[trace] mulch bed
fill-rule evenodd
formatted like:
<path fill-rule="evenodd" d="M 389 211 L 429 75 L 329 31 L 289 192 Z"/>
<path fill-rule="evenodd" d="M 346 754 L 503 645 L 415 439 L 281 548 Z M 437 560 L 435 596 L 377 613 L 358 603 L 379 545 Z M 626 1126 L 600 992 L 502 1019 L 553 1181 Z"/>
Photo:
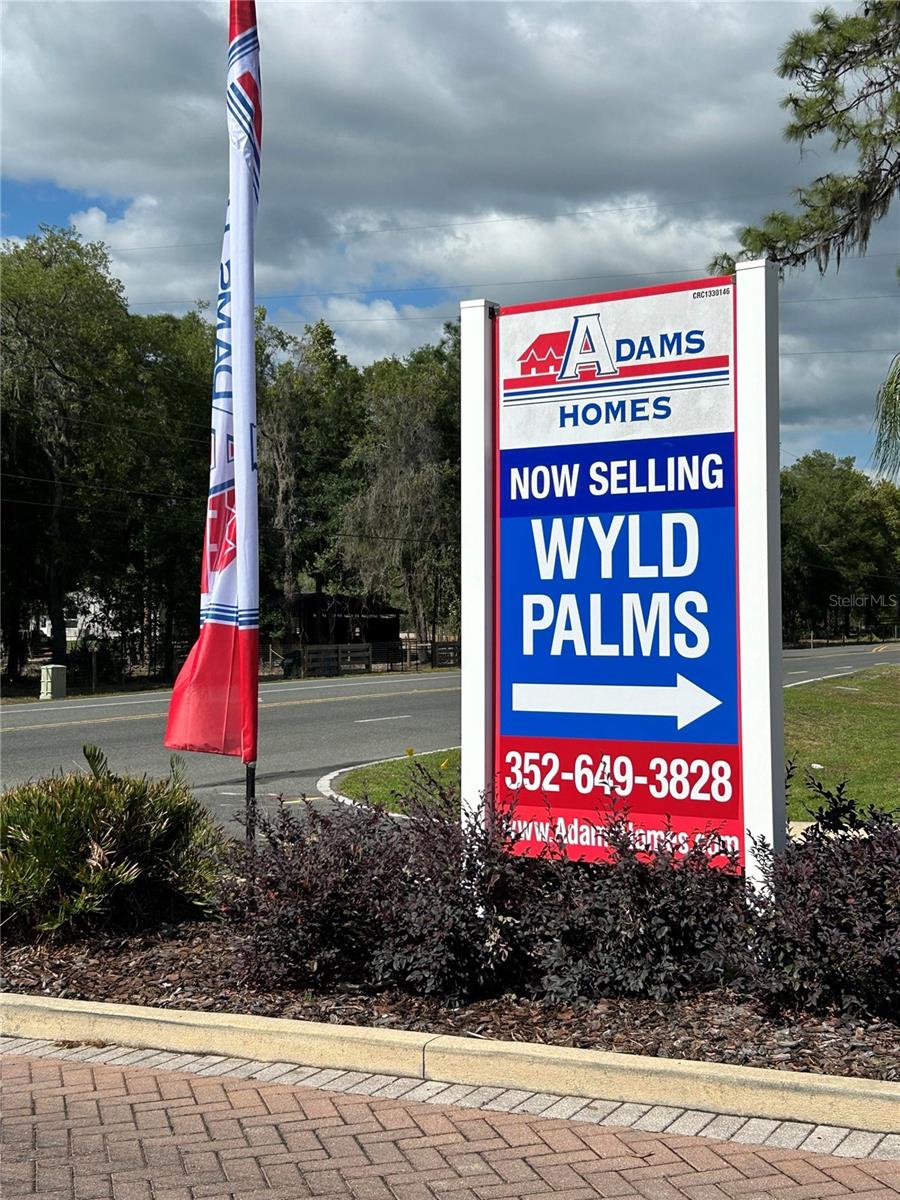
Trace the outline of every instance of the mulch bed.
<path fill-rule="evenodd" d="M 6 946 L 1 984 L 4 990 L 84 1000 L 118 1002 L 197 1010 L 241 1013 L 590 1048 L 636 1054 L 900 1081 L 900 1025 L 884 1020 L 796 1013 L 775 1018 L 757 1003 L 724 991 L 700 994 L 671 1003 L 619 998 L 578 1006 L 531 1001 L 507 997 L 451 1008 L 433 1000 L 392 993 L 370 995 L 348 990 L 326 995 L 262 987 L 243 978 L 240 935 L 232 925 L 193 923 L 128 937 L 108 935 L 60 946 Z"/>

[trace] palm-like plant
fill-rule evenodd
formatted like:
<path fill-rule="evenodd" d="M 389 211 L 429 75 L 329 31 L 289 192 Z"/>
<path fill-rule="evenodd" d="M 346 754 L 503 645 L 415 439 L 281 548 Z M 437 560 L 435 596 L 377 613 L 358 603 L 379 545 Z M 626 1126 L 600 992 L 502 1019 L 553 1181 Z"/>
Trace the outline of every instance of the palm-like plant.
<path fill-rule="evenodd" d="M 873 454 L 873 465 L 877 472 L 887 477 L 893 477 L 900 474 L 900 354 L 896 354 L 887 375 L 880 387 L 876 396 L 875 421 L 877 433 Z"/>
<path fill-rule="evenodd" d="M 718 255 L 710 266 L 717 273 L 732 273 L 736 259 L 768 257 L 785 269 L 800 269 L 813 262 L 823 274 L 832 260 L 838 267 L 843 253 L 865 254 L 873 225 L 886 215 L 900 188 L 900 0 L 861 0 L 855 14 L 839 15 L 827 7 L 814 15 L 811 28 L 795 31 L 781 51 L 777 72 L 796 86 L 781 102 L 790 117 L 784 137 L 802 144 L 822 133 L 830 134 L 835 152 L 855 147 L 858 165 L 854 174 L 827 173 L 796 190 L 796 212 L 770 212 L 758 226 L 749 226 L 739 233 L 740 251 Z M 896 356 L 876 398 L 876 441 L 872 465 L 885 476 L 900 473 L 900 368 Z"/>

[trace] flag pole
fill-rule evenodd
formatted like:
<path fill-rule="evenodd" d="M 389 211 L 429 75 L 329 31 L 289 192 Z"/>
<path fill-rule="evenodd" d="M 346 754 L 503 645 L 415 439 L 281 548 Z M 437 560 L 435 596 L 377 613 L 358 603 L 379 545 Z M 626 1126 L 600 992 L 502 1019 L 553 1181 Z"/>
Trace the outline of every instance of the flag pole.
<path fill-rule="evenodd" d="M 257 806 L 255 785 L 256 779 L 256 762 L 246 763 L 245 790 L 245 837 L 248 850 L 255 846 L 257 821 Z"/>
<path fill-rule="evenodd" d="M 262 105 L 255 0 L 230 0 L 226 95 L 229 160 L 229 198 L 218 277 L 211 418 L 210 477 L 200 585 L 200 632 L 173 688 L 164 742 L 170 748 L 240 757 L 246 765 L 245 810 L 248 843 L 255 842 L 257 819 L 255 779 L 258 735 L 259 639 L 258 495 L 254 275 L 254 232 L 258 201 L 262 130 Z"/>

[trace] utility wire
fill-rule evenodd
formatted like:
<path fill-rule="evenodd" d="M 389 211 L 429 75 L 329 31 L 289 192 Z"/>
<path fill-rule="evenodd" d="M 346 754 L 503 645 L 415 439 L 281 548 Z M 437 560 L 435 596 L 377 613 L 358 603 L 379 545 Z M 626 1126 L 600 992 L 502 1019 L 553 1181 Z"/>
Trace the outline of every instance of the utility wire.
<path fill-rule="evenodd" d="M 175 494 L 144 491 L 133 489 L 111 487 L 85 481 L 69 480 L 54 480 L 48 477 L 39 477 L 3 471 L 0 475 L 0 479 L 11 479 L 50 484 L 57 483 L 61 486 L 73 488 L 86 488 L 90 490 L 117 493 L 130 496 L 159 498 L 181 502 L 186 501 L 194 503 L 207 502 L 210 494 L 199 495 Z M 407 512 L 410 506 L 401 504 L 385 504 L 378 507 L 395 512 Z M 38 501 L 27 501 L 37 505 Z M 52 502 L 39 502 L 48 503 L 52 506 Z M 295 527 L 290 529 L 293 533 Z M 23 498 L 22 503 L 26 502 Z"/>
<path fill-rule="evenodd" d="M 897 353 L 894 348 L 846 348 L 827 350 L 797 351 L 790 352 L 784 351 L 779 351 L 779 357 L 816 356 L 828 354 L 870 354 Z"/>
<path fill-rule="evenodd" d="M 31 507 L 58 508 L 84 513 L 91 511 L 102 511 L 106 514 L 113 515 L 134 516 L 133 510 L 110 509 L 102 505 L 89 505 L 59 504 L 3 496 L 0 500 L 3 504 L 17 504 Z M 338 533 L 325 535 L 321 541 L 332 542 L 348 540 L 400 543 L 415 545 L 429 544 L 426 539 L 364 533 Z M 186 520 L 196 524 L 196 518 L 191 514 L 170 513 L 166 514 L 158 513 L 148 523 L 162 523 L 183 524 Z"/>
<path fill-rule="evenodd" d="M 352 533 L 340 533 L 326 535 L 322 540 L 327 543 L 349 540 L 383 542 L 416 545 L 428 544 L 427 539 L 420 539 L 387 535 Z M 32 507 L 43 507 L 60 508 L 84 513 L 101 506 L 56 504 L 15 498 L 2 497 L 2 503 L 25 505 Z M 182 524 L 189 519 L 195 525 L 196 519 L 191 514 L 156 514 L 150 523 L 161 523 Z M 800 565 L 839 574 L 840 569 L 834 565 L 808 560 L 797 560 Z M 111 510 L 102 506 L 102 510 L 110 515 L 134 516 L 133 510 Z M 870 572 L 869 577 L 893 582 L 897 579 L 897 575 L 887 575 L 877 572 Z"/>
<path fill-rule="evenodd" d="M 891 346 L 881 348 L 850 348 L 804 351 L 779 351 L 779 358 L 845 354 L 866 354 L 870 355 L 895 354 L 897 350 Z M 79 423 L 99 428 L 110 428 L 120 430 L 132 430 L 141 434 L 154 434 L 161 437 L 167 436 L 165 426 L 159 425 L 149 429 L 133 423 L 103 422 L 85 418 L 79 418 Z M 193 444 L 208 446 L 208 439 L 195 438 L 179 434 L 179 440 Z M 172 418 L 196 428 L 209 428 L 205 423 L 189 421 L 183 418 Z M 427 318 L 408 318 L 412 320 L 418 320 Z M 335 322 L 340 325 L 346 322 Z"/>
<path fill-rule="evenodd" d="M 56 480 L 46 477 L 39 477 L 3 471 L 1 478 L 23 480 L 72 487 L 144 497 L 160 498 L 172 500 L 197 502 L 209 498 L 201 495 L 180 495 L 113 487 L 84 481 L 77 481 Z"/>
<path fill-rule="evenodd" d="M 143 435 L 154 435 L 171 439 L 166 427 L 160 424 L 150 428 L 130 422 L 107 422 L 99 421 L 88 418 L 79 417 L 77 423 L 103 429 L 132 430 Z M 209 437 L 204 439 L 178 434 L 179 439 L 184 442 L 209 447 Z M 205 423 L 187 421 L 176 417 L 192 427 L 203 428 L 209 430 L 210 426 Z"/>
<path fill-rule="evenodd" d="M 257 295 L 256 300 L 303 300 L 325 298 L 343 298 L 426 293 L 477 288 L 481 289 L 538 285 L 569 282 L 588 282 L 594 280 L 637 277 L 641 278 L 685 272 L 704 271 L 699 267 L 687 267 L 658 272 L 634 273 L 612 273 L 506 281 L 481 281 L 398 287 L 383 287 L 343 291 L 321 291 L 302 293 L 265 293 Z M 864 295 L 784 300 L 781 304 L 811 303 L 896 298 L 896 293 L 877 293 Z M 175 299 L 168 297 L 154 300 L 129 301 L 129 307 L 153 305 L 192 305 L 197 299 Z"/>

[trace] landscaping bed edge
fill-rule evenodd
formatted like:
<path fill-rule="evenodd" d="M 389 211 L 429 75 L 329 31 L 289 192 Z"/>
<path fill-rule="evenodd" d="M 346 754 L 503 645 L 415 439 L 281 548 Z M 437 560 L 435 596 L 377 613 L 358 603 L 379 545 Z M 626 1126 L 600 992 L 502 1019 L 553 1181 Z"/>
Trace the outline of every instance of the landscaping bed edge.
<path fill-rule="evenodd" d="M 886 1133 L 900 1132 L 900 1083 L 863 1078 L 834 1076 L 585 1049 L 247 1015 L 70 1000 L 17 993 L 0 993 L 3 1032 L 7 1035 L 61 1041 L 115 1042 L 139 1048 L 224 1055 L 443 1081 L 447 1083 L 503 1087 L 627 1102 L 688 1107 L 743 1116 L 802 1121 Z"/>
<path fill-rule="evenodd" d="M 432 751 L 424 751 L 419 754 L 411 756 L 407 754 L 397 755 L 386 758 L 381 758 L 335 769 L 319 778 L 316 784 L 316 790 L 319 794 L 327 799 L 354 807 L 370 808 L 365 802 L 352 799 L 339 791 L 336 785 L 342 778 L 356 771 L 369 767 L 421 757 L 427 754 L 437 754 L 459 749 L 459 746 L 437 748 Z"/>

